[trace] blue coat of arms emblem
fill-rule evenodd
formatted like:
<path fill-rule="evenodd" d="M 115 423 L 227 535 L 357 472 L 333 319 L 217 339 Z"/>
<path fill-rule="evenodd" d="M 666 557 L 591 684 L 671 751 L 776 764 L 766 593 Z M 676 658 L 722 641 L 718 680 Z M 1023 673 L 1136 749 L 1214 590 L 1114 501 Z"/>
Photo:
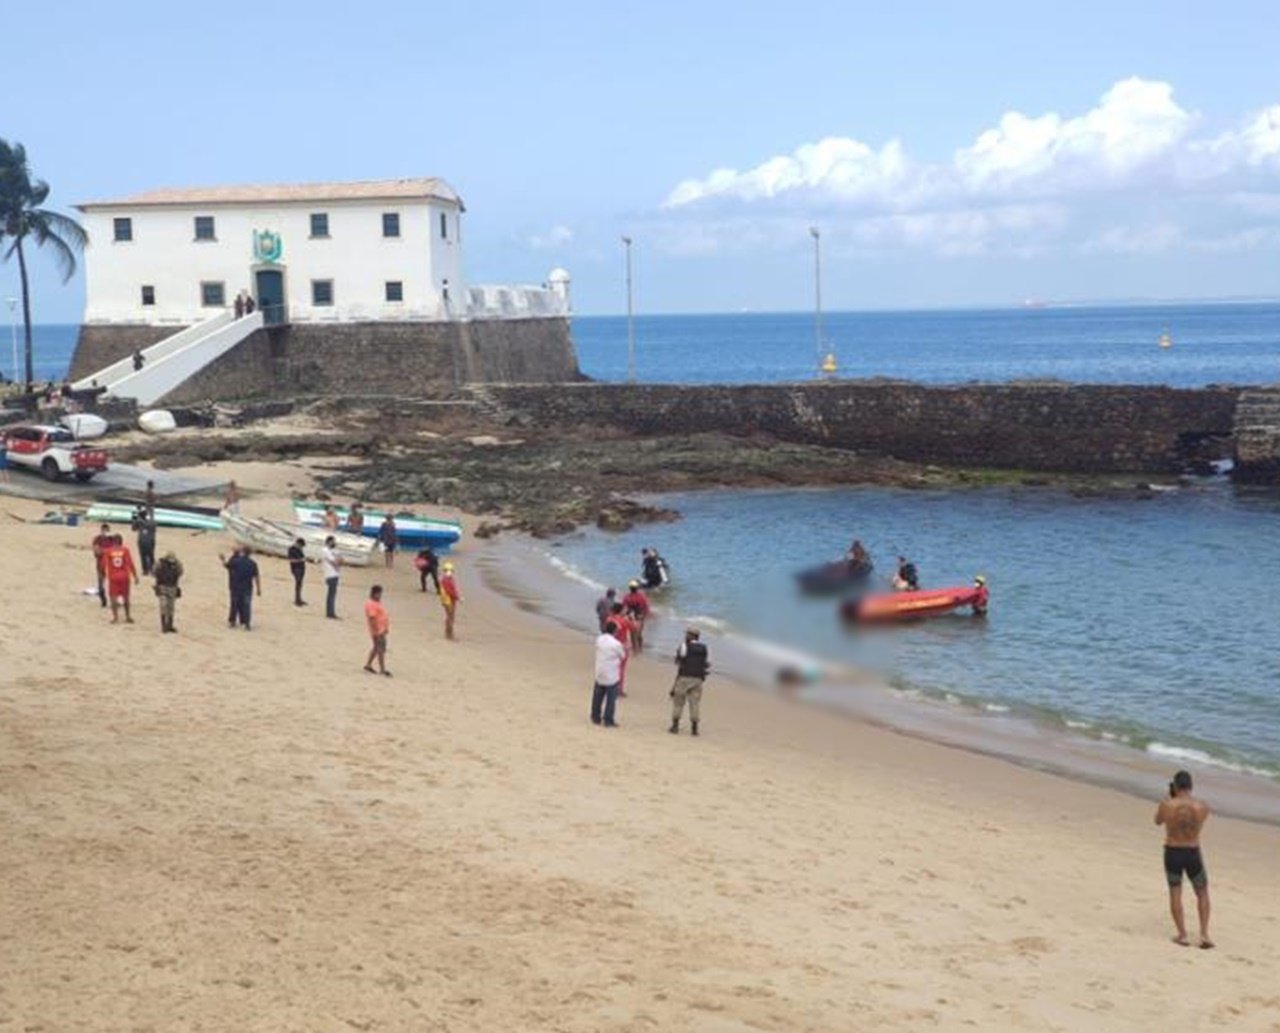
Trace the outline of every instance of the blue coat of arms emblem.
<path fill-rule="evenodd" d="M 264 263 L 276 263 L 281 259 L 283 252 L 282 240 L 279 233 L 266 230 L 253 232 L 253 250 L 255 260 Z"/>

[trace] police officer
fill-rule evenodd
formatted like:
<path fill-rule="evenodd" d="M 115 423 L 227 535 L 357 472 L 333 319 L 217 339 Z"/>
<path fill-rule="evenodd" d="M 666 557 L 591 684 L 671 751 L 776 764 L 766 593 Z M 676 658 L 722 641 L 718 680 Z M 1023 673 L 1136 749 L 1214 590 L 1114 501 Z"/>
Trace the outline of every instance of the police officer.
<path fill-rule="evenodd" d="M 677 673 L 670 695 L 672 702 L 672 721 L 669 730 L 670 734 L 678 734 L 681 717 L 687 699 L 691 724 L 691 734 L 696 737 L 699 733 L 700 701 L 703 685 L 710 669 L 707 646 L 700 641 L 700 632 L 696 629 L 691 628 L 686 631 L 684 641 L 678 648 L 675 658 Z"/>
<path fill-rule="evenodd" d="M 182 564 L 173 552 L 169 552 L 152 568 L 155 582 L 155 593 L 159 600 L 161 628 L 163 633 L 176 633 L 174 621 L 176 599 L 181 596 L 180 582 L 184 572 Z"/>

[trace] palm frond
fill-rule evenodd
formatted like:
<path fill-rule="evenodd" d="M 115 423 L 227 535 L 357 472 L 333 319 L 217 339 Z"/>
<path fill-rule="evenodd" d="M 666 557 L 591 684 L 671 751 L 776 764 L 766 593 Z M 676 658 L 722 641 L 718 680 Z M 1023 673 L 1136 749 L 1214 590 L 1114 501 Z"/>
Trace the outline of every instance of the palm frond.
<path fill-rule="evenodd" d="M 38 246 L 50 245 L 64 282 L 68 281 L 74 274 L 77 266 L 76 253 L 71 244 L 55 233 L 51 232 L 49 227 L 42 220 L 34 224 L 33 235 Z"/>
<path fill-rule="evenodd" d="M 48 209 L 40 209 L 36 212 L 44 222 L 46 235 L 61 237 L 64 242 L 76 251 L 81 251 L 88 242 L 88 234 L 78 221 L 62 213 Z"/>

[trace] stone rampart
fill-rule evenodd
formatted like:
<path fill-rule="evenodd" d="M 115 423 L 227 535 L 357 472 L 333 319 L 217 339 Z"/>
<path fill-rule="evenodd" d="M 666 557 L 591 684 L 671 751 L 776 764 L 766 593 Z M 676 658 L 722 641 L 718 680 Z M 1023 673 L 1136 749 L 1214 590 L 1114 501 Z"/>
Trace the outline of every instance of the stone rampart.
<path fill-rule="evenodd" d="M 567 318 L 535 318 L 452 322 L 299 323 L 257 331 L 165 397 L 166 404 L 237 400 L 298 394 L 431 395 L 464 383 L 573 381 L 580 379 Z M 134 327 L 134 336 L 99 332 L 125 328 L 85 326 L 73 366 L 90 372 L 131 353 L 140 344 Z"/>
<path fill-rule="evenodd" d="M 699 386 L 591 384 L 486 386 L 483 393 L 489 405 L 538 425 L 608 429 L 641 435 L 721 432 L 736 435 L 768 435 L 780 440 L 870 452 L 916 462 L 1062 472 L 1175 472 L 1215 451 L 1228 454 L 1238 388 L 1179 389 L 1135 386 L 1012 384 L 944 387 L 895 382 L 837 381 L 799 385 Z"/>

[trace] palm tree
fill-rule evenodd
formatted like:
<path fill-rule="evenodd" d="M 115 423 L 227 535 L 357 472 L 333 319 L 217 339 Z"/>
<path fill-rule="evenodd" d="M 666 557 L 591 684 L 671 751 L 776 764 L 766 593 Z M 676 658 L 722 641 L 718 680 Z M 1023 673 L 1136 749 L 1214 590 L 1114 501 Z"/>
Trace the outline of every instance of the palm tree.
<path fill-rule="evenodd" d="M 24 241 L 30 238 L 38 248 L 49 244 L 66 283 L 76 271 L 76 256 L 87 243 L 87 234 L 75 220 L 58 212 L 42 207 L 51 189 L 46 182 L 32 178 L 24 146 L 0 139 L 0 242 L 8 240 L 5 261 L 16 254 L 19 268 L 24 326 L 25 381 L 29 391 L 34 381 L 30 293 Z"/>

